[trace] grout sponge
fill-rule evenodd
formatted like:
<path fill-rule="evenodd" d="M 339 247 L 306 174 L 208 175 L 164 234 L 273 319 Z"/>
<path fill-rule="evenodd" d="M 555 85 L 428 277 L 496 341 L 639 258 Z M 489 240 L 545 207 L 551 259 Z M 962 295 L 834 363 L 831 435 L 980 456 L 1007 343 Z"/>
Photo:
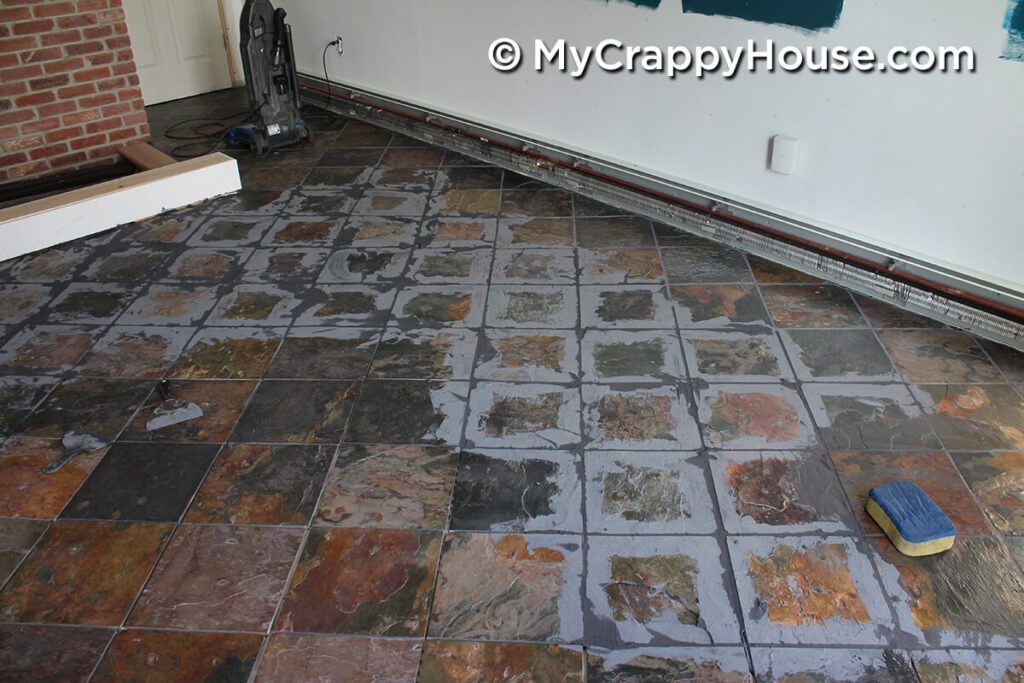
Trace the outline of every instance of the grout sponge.
<path fill-rule="evenodd" d="M 937 554 L 949 550 L 953 546 L 956 530 L 949 518 L 927 494 L 918 485 L 908 482 L 901 481 L 875 488 L 870 491 L 866 509 L 869 515 L 875 520 L 899 551 L 905 555 L 915 557 Z"/>

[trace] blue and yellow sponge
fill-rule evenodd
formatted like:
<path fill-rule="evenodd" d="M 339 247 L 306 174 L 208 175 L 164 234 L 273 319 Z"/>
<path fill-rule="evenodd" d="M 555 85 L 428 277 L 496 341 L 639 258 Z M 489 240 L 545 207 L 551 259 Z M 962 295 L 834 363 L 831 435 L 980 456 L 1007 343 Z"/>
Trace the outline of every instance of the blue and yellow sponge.
<path fill-rule="evenodd" d="M 875 488 L 870 491 L 866 509 L 869 515 L 875 520 L 899 551 L 905 555 L 916 557 L 941 553 L 952 548 L 957 530 L 948 517 L 920 487 L 910 482 L 901 481 Z"/>

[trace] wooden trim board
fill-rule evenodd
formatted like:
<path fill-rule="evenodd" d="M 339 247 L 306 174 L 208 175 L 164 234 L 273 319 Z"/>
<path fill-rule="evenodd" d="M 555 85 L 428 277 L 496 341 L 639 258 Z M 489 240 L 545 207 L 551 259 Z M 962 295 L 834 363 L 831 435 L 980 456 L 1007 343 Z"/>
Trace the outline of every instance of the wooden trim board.
<path fill-rule="evenodd" d="M 117 151 L 123 158 L 132 163 L 141 170 L 145 171 L 172 165 L 178 163 L 176 159 L 144 142 L 135 142 L 124 146 L 118 147 Z"/>
<path fill-rule="evenodd" d="M 166 166 L 0 210 L 0 260 L 5 260 L 97 233 L 215 197 L 235 192 L 242 188 L 236 161 L 227 155 L 216 153 Z"/>

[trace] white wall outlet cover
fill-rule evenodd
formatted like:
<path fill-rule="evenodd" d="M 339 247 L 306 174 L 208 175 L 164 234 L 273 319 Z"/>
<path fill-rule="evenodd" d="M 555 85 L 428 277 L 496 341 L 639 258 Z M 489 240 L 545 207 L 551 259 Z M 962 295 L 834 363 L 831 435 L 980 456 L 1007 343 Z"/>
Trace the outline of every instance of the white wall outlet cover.
<path fill-rule="evenodd" d="M 771 156 L 770 167 L 772 171 L 786 175 L 791 175 L 795 173 L 799 164 L 800 142 L 797 138 L 781 135 L 777 135 L 772 138 L 771 145 Z"/>

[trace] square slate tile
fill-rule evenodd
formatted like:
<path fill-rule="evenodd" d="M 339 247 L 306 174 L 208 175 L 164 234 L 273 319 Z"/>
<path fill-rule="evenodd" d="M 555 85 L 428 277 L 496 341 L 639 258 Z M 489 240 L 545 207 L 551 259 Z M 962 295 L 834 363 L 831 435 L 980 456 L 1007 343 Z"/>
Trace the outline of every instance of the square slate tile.
<path fill-rule="evenodd" d="M 9 278 L 14 281 L 25 283 L 37 283 L 46 285 L 67 280 L 73 277 L 82 262 L 92 255 L 92 251 L 82 246 L 67 245 L 37 252 L 21 258 L 10 265 Z"/>
<path fill-rule="evenodd" d="M 258 245 L 273 224 L 274 218 L 231 216 L 218 214 L 208 219 L 188 241 L 189 246 L 202 247 L 242 247 Z"/>
<path fill-rule="evenodd" d="M 665 273 L 662 267 L 661 255 L 657 249 L 648 248 L 603 247 L 605 248 L 579 249 L 580 273 L 580 284 L 658 284 L 665 281 Z"/>
<path fill-rule="evenodd" d="M 765 303 L 776 325 L 781 328 L 840 328 L 865 327 L 867 324 L 847 291 L 839 287 L 828 285 L 766 285 L 761 288 Z"/>
<path fill-rule="evenodd" d="M 429 219 L 424 224 L 420 240 L 420 246 L 434 248 L 457 248 L 492 245 L 495 241 L 497 230 L 497 219 L 492 218 L 464 216 L 462 217 L 446 217 Z"/>
<path fill-rule="evenodd" d="M 487 324 L 492 327 L 517 328 L 574 329 L 577 325 L 578 315 L 576 291 L 572 288 L 561 286 L 534 286 L 522 285 L 516 286 L 494 285 L 490 289 L 487 305 Z"/>
<path fill-rule="evenodd" d="M 86 683 L 113 635 L 111 630 L 58 627 L 9 625 L 0 627 L 0 668 L 6 681 L 33 681 L 37 683 Z"/>
<path fill-rule="evenodd" d="M 275 525 L 306 525 L 314 512 L 321 489 L 334 455 L 334 448 L 326 446 L 272 445 L 262 444 L 233 444 L 222 449 L 190 506 L 184 519 L 185 523 Z"/>
<path fill-rule="evenodd" d="M 878 334 L 900 372 L 909 382 L 922 383 L 976 383 L 1004 381 L 1003 377 L 977 342 L 967 334 L 953 330 L 882 330 Z"/>
<path fill-rule="evenodd" d="M 695 377 L 711 382 L 775 382 L 792 378 L 792 373 L 781 344 L 775 334 L 756 334 L 743 332 L 693 331 L 683 329 L 682 334 L 682 347 L 689 371 Z"/>
<path fill-rule="evenodd" d="M 960 537 L 948 552 L 921 558 L 909 558 L 898 553 L 887 539 L 875 539 L 876 561 L 885 591 L 889 595 L 902 629 L 915 636 L 920 643 L 932 646 L 956 646 L 1021 647 L 1024 636 L 1024 578 L 1007 551 L 997 538 Z"/>
<path fill-rule="evenodd" d="M 344 439 L 345 443 L 372 443 L 457 445 L 460 439 L 466 400 L 469 390 L 468 382 L 453 381 L 449 382 L 390 380 L 372 380 L 365 383 L 352 414 Z M 401 406 L 403 419 L 395 420 L 395 408 Z"/>
<path fill-rule="evenodd" d="M 350 527 L 445 529 L 458 462 L 458 455 L 453 448 L 446 447 L 409 445 L 399 446 L 373 444 L 342 446 L 328 476 L 315 521 L 319 525 Z"/>
<path fill-rule="evenodd" d="M 118 320 L 119 325 L 193 325 L 205 317 L 217 302 L 217 289 L 210 287 L 197 287 L 153 285 L 129 307 Z"/>
<path fill-rule="evenodd" d="M 245 681 L 255 664 L 262 640 L 259 636 L 252 635 L 148 631 L 132 629 L 118 633 L 92 679 L 98 681 L 116 681 L 143 680 L 154 683 L 168 683 L 178 680 L 215 680 L 233 683 Z"/>
<path fill-rule="evenodd" d="M 580 217 L 621 216 L 630 214 L 629 212 L 611 205 L 580 194 L 573 194 L 575 216 Z"/>
<path fill-rule="evenodd" d="M 501 189 L 503 185 L 503 171 L 498 167 L 445 167 L 439 173 L 436 188 L 440 191 L 451 189 Z"/>
<path fill-rule="evenodd" d="M 215 445 L 117 443 L 110 449 L 72 499 L 61 515 L 62 519 L 78 519 L 177 522 L 199 486 L 218 450 Z"/>
<path fill-rule="evenodd" d="M 383 325 L 395 300 L 396 290 L 388 286 L 342 285 L 323 285 L 310 290 L 306 293 L 306 308 L 296 319 L 295 325 L 322 326 L 338 325 L 343 326 L 362 326 Z"/>
<path fill-rule="evenodd" d="M 483 339 L 478 364 L 475 373 L 476 378 L 485 380 L 568 383 L 576 381 L 580 375 L 579 344 L 576 331 L 538 330 L 518 329 L 510 330 L 486 329 Z"/>
<path fill-rule="evenodd" d="M 575 233 L 573 220 L 568 218 L 501 218 L 498 223 L 497 242 L 498 247 L 559 247 L 572 246 L 575 241 Z"/>
<path fill-rule="evenodd" d="M 886 599 L 876 578 L 866 549 L 861 542 L 849 538 L 796 536 L 783 537 L 730 537 L 728 543 L 749 639 L 752 644 L 801 644 L 854 645 L 885 644 L 894 625 Z"/>
<path fill-rule="evenodd" d="M 269 378 L 294 379 L 364 379 L 375 351 L 380 333 L 376 330 L 352 328 L 310 327 L 294 327 L 287 335 L 265 375 Z"/>
<path fill-rule="evenodd" d="M 212 213 L 221 216 L 248 216 L 252 217 L 274 215 L 282 210 L 292 194 L 291 190 L 250 190 L 243 188 L 241 192 L 212 200 L 209 204 Z"/>
<path fill-rule="evenodd" d="M 0 439 L 14 432 L 24 419 L 44 400 L 47 395 L 59 382 L 58 378 L 44 377 L 36 377 L 0 376 Z"/>
<path fill-rule="evenodd" d="M 569 683 L 581 683 L 583 679 L 583 657 L 579 648 L 527 643 L 460 642 L 431 640 L 425 643 L 420 668 L 418 683 L 440 683 L 480 681 L 521 680 L 554 681 Z"/>
<path fill-rule="evenodd" d="M 205 217 L 202 213 L 196 212 L 180 211 L 161 215 L 151 219 L 139 222 L 136 231 L 131 235 L 132 241 L 157 244 L 173 244 L 185 242 L 198 227 Z"/>
<path fill-rule="evenodd" d="M 976 680 L 981 681 L 1008 681 L 1019 675 L 1024 667 L 1024 653 L 1017 651 L 1000 651 L 956 650 L 915 652 L 913 656 L 915 668 L 922 683 L 949 683 L 956 681 Z"/>
<path fill-rule="evenodd" d="M 727 385 L 717 384 L 698 391 L 698 415 L 707 442 L 714 447 L 730 450 L 798 449 L 816 446 L 817 442 L 809 416 L 798 393 L 790 388 L 771 385 Z"/>
<path fill-rule="evenodd" d="M 727 563 L 718 539 L 703 537 L 647 537 L 643 538 L 591 537 L 589 541 L 586 589 L 588 604 L 588 641 L 602 647 L 620 647 L 624 644 L 678 643 L 697 644 L 740 643 L 739 623 L 725 585 Z"/>
<path fill-rule="evenodd" d="M 29 520 L 0 519 L 0 587 L 4 584 L 32 549 L 40 537 L 48 529 L 49 524 L 43 521 Z"/>
<path fill-rule="evenodd" d="M 348 246 L 356 248 L 401 247 L 410 247 L 414 245 L 419 234 L 420 222 L 418 218 L 354 216 L 346 223 L 344 233 L 339 241 L 339 246 Z"/>
<path fill-rule="evenodd" d="M 450 529 L 468 531 L 513 532 L 557 531 L 583 533 L 582 494 L 579 457 L 567 452 L 480 449 L 462 452 L 453 496 Z"/>
<path fill-rule="evenodd" d="M 331 247 L 341 234 L 344 223 L 344 218 L 326 216 L 283 216 L 275 221 L 270 229 L 260 243 L 264 247 Z"/>
<path fill-rule="evenodd" d="M 664 248 L 660 251 L 668 281 L 674 284 L 720 284 L 753 282 L 753 276 L 743 253 L 739 251 L 714 242 L 709 241 L 680 248 Z"/>
<path fill-rule="evenodd" d="M 480 381 L 474 388 L 470 400 L 470 412 L 465 436 L 468 443 L 477 448 L 560 448 L 579 443 L 580 407 L 579 391 L 556 385 L 536 384 L 509 384 Z"/>
<path fill-rule="evenodd" d="M 290 196 L 283 213 L 289 217 L 336 218 L 340 215 L 346 215 L 355 207 L 356 199 L 348 193 L 329 190 L 304 189 L 295 192 Z M 366 174 L 361 169 L 353 169 L 348 172 L 355 183 Z M 291 220 L 291 218 L 280 218 L 275 227 L 280 227 L 281 222 Z M 335 173 L 336 178 L 343 172 Z"/>
<path fill-rule="evenodd" d="M 60 439 L 69 430 L 75 428 L 101 438 L 111 440 L 115 438 L 155 386 L 154 382 L 143 380 L 127 380 L 76 378 L 61 383 L 22 425 L 20 432 L 30 436 Z"/>
<path fill-rule="evenodd" d="M 392 148 L 385 152 L 380 165 L 395 168 L 435 168 L 439 166 L 444 155 L 444 150 L 440 148 L 422 147 L 410 147 L 408 148 Z"/>
<path fill-rule="evenodd" d="M 650 221 L 641 217 L 631 216 L 610 217 L 576 218 L 576 232 L 579 245 L 586 248 L 605 247 L 652 247 L 656 245 Z"/>
<path fill-rule="evenodd" d="M 75 324 L 98 325 L 110 324 L 123 312 L 138 295 L 138 289 L 108 284 L 71 283 L 46 307 L 45 317 L 47 322 L 57 324 Z"/>
<path fill-rule="evenodd" d="M 163 524 L 136 524 L 76 521 L 58 522 L 51 527 L 0 593 L 0 617 L 3 621 L 120 626 L 155 563 L 174 526 Z"/>
<path fill-rule="evenodd" d="M 92 281 L 105 282 L 135 282 L 146 281 L 161 271 L 164 265 L 173 252 L 169 251 L 145 248 L 129 248 L 102 257 L 93 261 L 90 267 L 85 270 L 83 277 Z"/>
<path fill-rule="evenodd" d="M 252 381 L 195 380 L 181 380 L 170 383 L 172 398 L 165 401 L 159 391 L 153 392 L 121 435 L 124 441 L 145 442 L 204 443 L 221 443 L 226 441 L 257 383 Z M 162 426 L 164 420 L 173 418 L 191 405 L 198 406 L 202 411 L 202 416 L 172 425 Z"/>
<path fill-rule="evenodd" d="M 824 283 L 820 278 L 756 256 L 748 255 L 748 261 L 755 278 L 760 284 L 813 284 Z"/>
<path fill-rule="evenodd" d="M 511 190 L 501 193 L 501 214 L 507 217 L 573 217 L 573 210 L 572 195 L 564 191 L 555 189 L 546 189 L 542 190 Z"/>
<path fill-rule="evenodd" d="M 1024 449 L 1024 400 L 1008 385 L 927 385 L 910 387 L 912 392 L 926 413 L 934 431 L 948 450 L 983 450 Z"/>
<path fill-rule="evenodd" d="M 941 446 L 931 429 L 926 418 L 905 386 L 901 384 L 876 385 L 862 384 L 805 384 L 802 388 L 814 420 L 818 425 L 824 442 L 829 448 L 843 450 L 872 450 L 933 449 Z"/>
<path fill-rule="evenodd" d="M 427 285 L 450 284 L 485 284 L 490 276 L 492 253 L 492 249 L 488 247 L 458 250 L 446 249 L 418 249 L 413 252 L 410 264 L 408 276 L 414 282 Z"/>
<path fill-rule="evenodd" d="M 750 285 L 678 285 L 669 287 L 669 293 L 673 302 L 680 329 L 695 328 L 699 329 L 729 327 L 744 325 L 763 327 L 769 325 L 769 317 L 766 309 L 756 288 Z"/>
<path fill-rule="evenodd" d="M 70 326 L 29 326 L 20 329 L 0 350 L 0 369 L 9 373 L 56 373 L 70 370 L 78 363 L 100 335 L 101 329 L 94 327 Z"/>
<path fill-rule="evenodd" d="M 614 683 L 631 680 L 646 681 L 685 681 L 694 680 L 709 683 L 749 683 L 750 677 L 746 656 L 742 648 L 713 648 L 653 647 L 612 650 L 601 648 L 589 648 L 587 653 L 588 681 L 595 683 Z"/>
<path fill-rule="evenodd" d="M 829 465 L 827 456 L 810 451 L 718 452 L 711 453 L 710 463 L 725 528 L 731 534 L 761 534 L 847 533 L 856 531 L 856 524 L 846 503 L 843 488 L 836 474 Z"/>
<path fill-rule="evenodd" d="M 480 286 L 417 286 L 403 289 L 398 295 L 394 305 L 393 319 L 389 324 L 398 324 L 402 326 L 434 328 L 442 326 L 465 327 L 479 327 L 483 322 L 485 302 L 487 298 L 487 288 Z"/>
<path fill-rule="evenodd" d="M 495 251 L 494 267 L 492 277 L 493 282 L 499 284 L 555 284 L 570 285 L 575 282 L 576 272 L 576 264 L 573 250 L 552 248 L 544 249 L 508 249 L 502 248 Z"/>
<path fill-rule="evenodd" d="M 325 266 L 318 279 L 318 283 L 333 284 L 381 283 L 398 279 L 403 273 L 411 252 L 406 249 L 380 248 L 378 249 L 343 249 L 332 252 L 327 261 Z"/>
<path fill-rule="evenodd" d="M 367 216 L 385 216 L 420 217 L 426 212 L 428 195 L 424 193 L 418 193 L 396 190 L 368 189 L 358 200 L 353 210 L 353 214 Z"/>
<path fill-rule="evenodd" d="M 862 313 L 872 326 L 877 329 L 906 328 L 930 329 L 943 328 L 943 324 L 925 317 L 912 313 L 889 303 L 865 296 L 854 294 L 854 298 Z"/>
<path fill-rule="evenodd" d="M 1009 347 L 982 339 L 978 339 L 979 343 L 1007 380 L 1014 383 L 1024 382 L 1024 352 L 1018 351 Z"/>
<path fill-rule="evenodd" d="M 1024 534 L 1024 451 L 1003 452 L 955 453 L 951 454 L 954 462 L 995 528 L 1005 534 Z"/>
<path fill-rule="evenodd" d="M 181 327 L 113 326 L 104 334 L 82 360 L 77 369 L 82 375 L 89 376 L 152 379 L 160 379 L 183 350 L 194 333 L 194 329 Z"/>
<path fill-rule="evenodd" d="M 285 289 L 270 285 L 239 285 L 222 297 L 209 317 L 207 325 L 220 326 L 287 326 L 292 323 L 301 302 L 293 293 Z"/>
<path fill-rule="evenodd" d="M 824 381 L 841 382 L 846 381 L 887 382 L 898 381 L 898 377 L 884 350 L 870 330 L 783 330 L 780 335 L 787 348 L 798 378 L 804 381 Z"/>
<path fill-rule="evenodd" d="M 690 412 L 688 397 L 680 397 L 676 386 L 632 388 L 627 385 L 613 386 L 588 384 L 583 386 L 584 418 L 590 448 L 605 450 L 664 450 L 673 449 L 692 450 L 700 448 L 700 437 L 696 423 Z"/>
<path fill-rule="evenodd" d="M 283 164 L 274 166 L 258 166 L 251 168 L 243 174 L 243 187 L 248 190 L 287 190 L 297 185 L 301 184 L 310 171 L 310 167 L 292 167 Z M 312 165 L 316 161 L 307 157 L 306 162 Z M 291 163 L 296 163 L 300 160 L 296 160 Z"/>
<path fill-rule="evenodd" d="M 583 617 L 580 590 L 582 581 L 583 555 L 580 536 L 564 534 L 511 534 L 452 533 L 446 534 L 437 586 L 434 597 L 428 634 L 432 638 L 456 638 L 468 640 L 521 640 L 555 642 L 574 642 L 583 637 Z"/>
<path fill-rule="evenodd" d="M 685 379 L 687 375 L 678 339 L 674 334 L 660 331 L 640 332 L 601 330 L 589 330 L 582 336 L 581 353 L 583 364 L 583 380 L 589 382 L 632 382 L 671 381 Z"/>
<path fill-rule="evenodd" d="M 284 333 L 284 328 L 206 328 L 199 331 L 169 371 L 168 376 L 177 379 L 235 379 L 258 378 L 263 375 L 277 351 Z"/>
<path fill-rule="evenodd" d="M 275 624 L 275 630 L 310 633 L 346 633 L 394 636 L 423 636 L 426 632 L 430 598 L 435 581 L 442 536 L 439 532 L 387 529 L 314 528 L 309 533 Z"/>
<path fill-rule="evenodd" d="M 339 381 L 291 381 L 267 380 L 260 384 L 237 424 L 232 437 L 232 441 L 251 442 L 324 444 L 337 444 L 340 440 L 360 387 L 359 383 Z"/>
<path fill-rule="evenodd" d="M 368 179 L 369 185 L 375 188 L 407 191 L 417 193 L 429 192 L 434 187 L 439 175 L 438 171 L 420 167 L 402 167 L 398 168 L 382 167 L 372 172 Z"/>
<path fill-rule="evenodd" d="M 193 630 L 221 630 L 265 632 L 271 624 L 304 532 L 300 529 L 271 529 L 252 527 L 183 525 L 175 533 L 134 608 L 128 622 L 131 626 L 152 626 Z"/>
<path fill-rule="evenodd" d="M 21 322 L 38 312 L 52 297 L 54 287 L 40 284 L 14 284 L 0 286 L 0 322 L 13 325 Z"/>
<path fill-rule="evenodd" d="M 584 456 L 584 468 L 586 472 L 587 530 L 590 534 L 622 534 L 632 536 L 650 534 L 698 534 L 715 532 L 716 526 L 707 474 L 700 458 L 691 453 L 679 452 L 588 452 Z"/>
<path fill-rule="evenodd" d="M 197 248 L 185 249 L 180 255 L 171 262 L 165 280 L 174 281 L 198 281 L 215 282 L 228 281 L 242 269 L 242 265 L 250 258 L 253 252 L 252 248 L 231 249 Z"/>
<path fill-rule="evenodd" d="M 51 519 L 57 517 L 75 493 L 107 452 L 109 448 L 76 455 L 54 474 L 44 474 L 42 469 L 62 455 L 65 450 L 59 440 L 16 437 L 6 440 L 0 448 L 0 478 L 4 483 L 4 495 L 0 501 L 0 517 Z"/>
<path fill-rule="evenodd" d="M 498 214 L 501 196 L 500 191 L 492 189 L 450 189 L 438 191 L 431 199 L 427 211 L 428 216 L 494 216 Z"/>
<path fill-rule="evenodd" d="M 908 653 L 897 650 L 862 650 L 762 648 L 753 648 L 751 652 L 758 683 L 770 683 L 774 681 L 824 680 L 840 682 L 847 682 L 868 680 L 878 683 L 917 683 L 918 679 Z"/>
<path fill-rule="evenodd" d="M 245 268 L 240 280 L 246 283 L 290 283 L 309 281 L 315 279 L 322 270 L 330 252 L 326 249 L 296 248 L 277 248 L 275 249 L 257 249 L 246 263 Z"/>
<path fill-rule="evenodd" d="M 830 455 L 862 529 L 867 534 L 882 534 L 881 530 L 865 511 L 869 491 L 881 482 L 908 481 L 917 484 L 945 511 L 961 535 L 990 534 L 989 528 L 982 513 L 947 455 L 940 451 L 930 452 L 926 451 L 901 453 L 836 451 Z"/>
<path fill-rule="evenodd" d="M 383 154 L 383 148 L 352 148 L 348 149 L 331 149 L 321 157 L 318 166 L 372 166 L 378 163 Z"/>
<path fill-rule="evenodd" d="M 659 329 L 670 330 L 675 329 L 676 324 L 670 301 L 666 295 L 664 287 L 633 285 L 629 286 L 580 286 L 580 302 L 581 320 L 583 328 L 642 329 Z"/>
<path fill-rule="evenodd" d="M 373 680 L 389 683 L 415 683 L 422 645 L 415 641 L 278 633 L 270 637 L 256 674 L 255 683 L 305 683 L 309 681 L 344 681 Z"/>
<path fill-rule="evenodd" d="M 478 337 L 476 331 L 460 329 L 448 329 L 404 332 L 396 329 L 387 329 L 377 348 L 369 374 L 370 379 L 445 379 L 466 380 L 470 378 Z"/>

